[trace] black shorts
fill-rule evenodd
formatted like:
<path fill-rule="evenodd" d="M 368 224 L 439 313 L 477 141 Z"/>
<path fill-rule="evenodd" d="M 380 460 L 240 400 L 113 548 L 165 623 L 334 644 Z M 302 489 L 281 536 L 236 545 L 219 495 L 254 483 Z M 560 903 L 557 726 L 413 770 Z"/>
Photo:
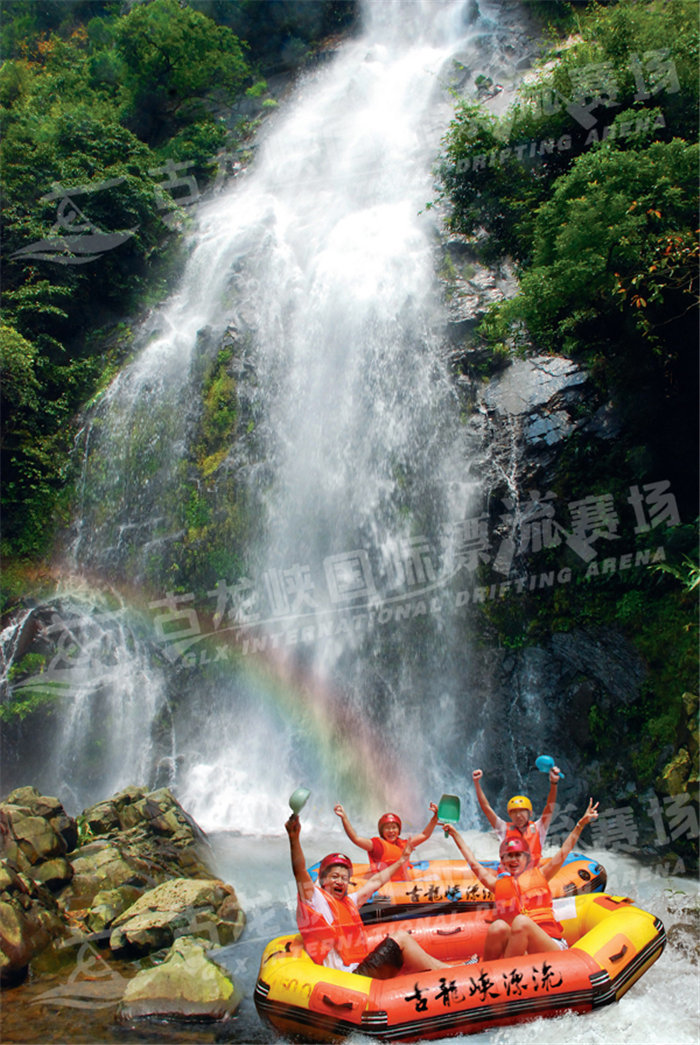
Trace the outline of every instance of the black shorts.
<path fill-rule="evenodd" d="M 355 970 L 356 973 L 378 979 L 387 979 L 393 977 L 401 968 L 403 964 L 403 958 L 400 946 L 388 935 L 384 940 L 373 949 L 363 960 Z"/>

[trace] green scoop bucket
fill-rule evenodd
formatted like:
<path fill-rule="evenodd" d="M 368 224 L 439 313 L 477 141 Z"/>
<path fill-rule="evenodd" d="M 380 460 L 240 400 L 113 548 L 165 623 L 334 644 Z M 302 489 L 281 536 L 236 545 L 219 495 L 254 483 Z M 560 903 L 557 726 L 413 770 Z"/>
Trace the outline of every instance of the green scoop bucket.
<path fill-rule="evenodd" d="M 289 798 L 289 804 L 294 815 L 298 815 L 301 810 L 305 805 L 312 791 L 303 786 L 296 789 Z"/>
<path fill-rule="evenodd" d="M 453 824 L 459 822 L 461 811 L 461 805 L 459 797 L 455 795 L 443 794 L 438 805 L 438 820 L 444 823 Z M 447 829 L 444 835 L 448 835 Z"/>

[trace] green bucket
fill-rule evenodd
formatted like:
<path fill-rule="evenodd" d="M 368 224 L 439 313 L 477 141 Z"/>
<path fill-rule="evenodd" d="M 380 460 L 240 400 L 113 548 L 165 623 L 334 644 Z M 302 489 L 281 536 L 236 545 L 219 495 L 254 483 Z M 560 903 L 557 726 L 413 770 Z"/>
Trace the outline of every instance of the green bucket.
<path fill-rule="evenodd" d="M 438 820 L 444 823 L 453 824 L 458 823 L 461 812 L 461 804 L 458 796 L 449 794 L 443 794 L 439 801 L 438 810 Z"/>
<path fill-rule="evenodd" d="M 303 786 L 296 789 L 290 797 L 289 800 L 289 804 L 294 814 L 298 814 L 306 803 L 312 791 Z"/>

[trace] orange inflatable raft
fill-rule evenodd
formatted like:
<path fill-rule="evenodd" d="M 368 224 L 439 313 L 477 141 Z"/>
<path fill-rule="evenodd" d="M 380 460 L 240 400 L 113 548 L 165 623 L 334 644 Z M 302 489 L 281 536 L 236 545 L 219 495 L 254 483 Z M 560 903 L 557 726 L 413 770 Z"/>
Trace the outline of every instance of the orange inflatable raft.
<path fill-rule="evenodd" d="M 601 894 L 585 894 L 555 901 L 555 912 L 564 928 L 569 950 L 485 962 L 480 959 L 487 930 L 486 912 L 462 912 L 395 923 L 411 932 L 428 953 L 455 964 L 451 969 L 399 975 L 386 981 L 329 969 L 314 963 L 305 952 L 299 935 L 280 936 L 269 943 L 263 954 L 254 996 L 260 1018 L 280 1034 L 320 1042 L 338 1041 L 355 1032 L 383 1041 L 412 1041 L 472 1033 L 493 1027 L 574 1011 L 584 1013 L 618 1000 L 661 954 L 665 943 L 664 927 L 657 917 L 634 906 L 630 899 Z M 384 938 L 391 927 L 377 923 L 366 927 L 372 948 Z"/>
<path fill-rule="evenodd" d="M 457 911 L 477 910 L 494 901 L 492 895 L 477 879 L 464 860 L 413 860 L 405 881 L 391 881 L 384 884 L 361 909 L 363 922 L 367 923 L 442 914 Z M 554 898 L 605 890 L 607 873 L 602 865 L 581 853 L 572 852 L 549 883 Z M 368 864 L 354 864 L 350 892 L 356 890 L 372 872 Z M 494 870 L 498 867 L 498 861 L 483 860 L 483 865 Z M 315 864 L 308 869 L 311 876 L 316 881 L 319 865 Z"/>

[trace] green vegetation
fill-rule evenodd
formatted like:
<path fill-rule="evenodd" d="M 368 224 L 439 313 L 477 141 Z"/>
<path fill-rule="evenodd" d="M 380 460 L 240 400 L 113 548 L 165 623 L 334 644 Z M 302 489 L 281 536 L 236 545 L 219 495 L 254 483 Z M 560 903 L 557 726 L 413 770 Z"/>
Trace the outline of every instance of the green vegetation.
<path fill-rule="evenodd" d="M 698 25 L 696 5 L 682 0 L 669 4 L 651 0 L 621 0 L 605 4 L 531 4 L 538 17 L 552 16 L 551 48 L 509 112 L 494 120 L 475 101 L 460 101 L 445 141 L 440 173 L 453 229 L 470 236 L 486 260 L 509 254 L 517 264 L 518 295 L 493 307 L 480 327 L 481 350 L 493 356 L 557 353 L 571 357 L 590 370 L 599 402 L 611 404 L 620 423 L 620 436 L 607 442 L 579 432 L 569 439 L 546 483 L 563 503 L 599 492 L 623 504 L 631 484 L 668 480 L 677 498 L 682 525 L 646 536 L 664 546 L 669 560 L 633 574 L 617 573 L 483 606 L 483 638 L 510 648 L 543 641 L 555 631 L 613 629 L 627 637 L 642 657 L 647 673 L 640 699 L 630 706 L 590 706 L 581 746 L 602 768 L 617 766 L 621 746 L 640 789 L 697 791 L 697 740 L 686 706 L 697 686 L 697 527 L 697 423 L 698 360 L 696 314 L 698 295 L 697 185 Z M 640 536 L 622 527 L 620 546 L 640 547 Z M 615 781 L 601 778 L 601 798 L 608 787 L 613 801 Z"/>
<path fill-rule="evenodd" d="M 323 0 L 319 3 L 260 4 L 242 0 L 199 2 L 156 0 L 133 4 L 100 0 L 9 0 L 3 6 L 0 81 L 2 192 L 3 323 L 0 333 L 3 501 L 3 558 L 35 559 L 49 550 L 55 524 L 65 520 L 65 492 L 77 411 L 110 380 L 129 352 L 130 338 L 114 334 L 123 330 L 123 316 L 134 315 L 163 296 L 181 259 L 171 214 L 183 222 L 183 181 L 203 190 L 218 173 L 216 154 L 243 156 L 247 138 L 263 112 L 275 105 L 267 95 L 266 71 L 289 69 L 305 59 L 323 37 L 347 25 L 355 13 L 352 0 Z"/>
<path fill-rule="evenodd" d="M 682 519 L 697 512 L 697 440 L 688 434 L 696 432 L 698 369 L 696 314 L 698 295 L 697 181 L 698 27 L 696 6 L 683 0 L 668 5 L 654 0 L 622 0 L 604 5 L 552 5 L 570 19 L 568 40 L 555 39 L 533 81 L 529 77 L 518 102 L 498 120 L 488 115 L 473 101 L 460 102 L 446 138 L 440 173 L 454 229 L 471 236 L 486 258 L 509 254 L 516 260 L 520 287 L 515 297 L 493 306 L 480 327 L 481 348 L 501 363 L 505 354 L 562 353 L 590 369 L 601 402 L 612 402 L 623 425 L 622 439 L 607 448 L 575 436 L 558 465 L 558 496 L 587 494 L 604 484 L 668 478 L 678 496 Z"/>
<path fill-rule="evenodd" d="M 38 712 L 44 714 L 54 709 L 65 694 L 64 688 L 58 683 L 42 682 L 40 673 L 36 682 L 15 688 L 9 700 L 0 706 L 0 723 L 9 724 L 18 721 L 20 722 Z"/>

